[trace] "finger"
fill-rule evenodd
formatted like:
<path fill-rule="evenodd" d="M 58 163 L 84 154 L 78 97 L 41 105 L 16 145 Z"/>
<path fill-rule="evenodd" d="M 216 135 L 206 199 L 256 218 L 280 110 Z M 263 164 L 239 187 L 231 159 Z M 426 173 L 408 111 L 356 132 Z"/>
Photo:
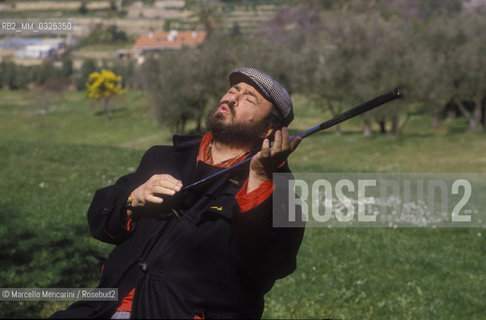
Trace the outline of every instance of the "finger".
<path fill-rule="evenodd" d="M 289 135 L 287 127 L 283 127 L 282 130 L 282 151 L 287 151 L 291 148 L 290 147 Z"/>
<path fill-rule="evenodd" d="M 159 204 L 163 202 L 163 199 L 160 197 L 155 196 L 151 195 L 150 195 L 146 197 L 146 201 L 152 203 Z"/>
<path fill-rule="evenodd" d="M 302 140 L 302 137 L 297 137 L 299 138 L 295 138 L 290 144 L 290 151 L 293 152 L 295 150 Z"/>
<path fill-rule="evenodd" d="M 269 139 L 264 139 L 262 146 L 261 155 L 261 157 L 266 158 L 270 156 L 270 152 L 269 147 L 270 149 L 270 144 Z"/>
<path fill-rule="evenodd" d="M 182 182 L 169 174 L 156 174 L 152 176 L 152 180 L 157 181 L 165 181 L 168 183 L 172 183 L 177 184 Z"/>
<path fill-rule="evenodd" d="M 164 182 L 165 180 L 168 185 L 168 186 L 181 187 L 182 187 L 182 182 L 179 180 L 170 175 L 166 174 L 164 174 L 163 176 Z"/>
<path fill-rule="evenodd" d="M 168 188 L 160 186 L 154 186 L 151 191 L 150 193 L 153 194 L 162 194 L 169 195 L 173 195 L 179 190 L 171 189 L 173 188 Z"/>
<path fill-rule="evenodd" d="M 169 175 L 161 175 L 161 176 L 157 181 L 156 179 L 155 185 L 164 187 L 178 191 L 180 190 L 182 186 L 182 182 Z"/>
<path fill-rule="evenodd" d="M 277 130 L 275 134 L 275 138 L 272 150 L 274 152 L 272 152 L 273 154 L 281 152 L 282 148 L 282 134 L 281 130 Z"/>

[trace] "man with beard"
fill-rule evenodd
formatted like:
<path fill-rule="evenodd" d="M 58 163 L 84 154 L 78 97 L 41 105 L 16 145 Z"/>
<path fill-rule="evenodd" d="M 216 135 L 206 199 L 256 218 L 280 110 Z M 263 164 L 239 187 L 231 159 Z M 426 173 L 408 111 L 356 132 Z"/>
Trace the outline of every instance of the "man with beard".
<path fill-rule="evenodd" d="M 233 70 L 230 75 L 230 88 L 207 117 L 209 133 L 203 136 L 173 136 L 174 146 L 154 146 L 145 153 L 136 172 L 120 178 L 115 185 L 98 190 L 88 211 L 88 219 L 92 235 L 97 239 L 117 245 L 103 265 L 99 288 L 118 288 L 119 301 L 80 301 L 53 315 L 54 318 L 95 318 L 100 317 L 116 319 L 129 318 L 260 318 L 263 312 L 263 295 L 272 288 L 275 281 L 293 272 L 296 267 L 296 257 L 303 235 L 303 228 L 272 228 L 272 215 L 286 215 L 286 207 L 284 202 L 273 208 L 272 195 L 276 187 L 272 182 L 272 172 L 290 172 L 285 159 L 298 146 L 299 138 L 290 142 L 287 127 L 293 118 L 292 102 L 288 93 L 279 83 L 260 70 L 244 67 Z M 183 187 L 239 162 L 254 154 L 250 163 L 201 185 L 182 191 Z M 268 138 L 274 138 L 272 149 Z"/>

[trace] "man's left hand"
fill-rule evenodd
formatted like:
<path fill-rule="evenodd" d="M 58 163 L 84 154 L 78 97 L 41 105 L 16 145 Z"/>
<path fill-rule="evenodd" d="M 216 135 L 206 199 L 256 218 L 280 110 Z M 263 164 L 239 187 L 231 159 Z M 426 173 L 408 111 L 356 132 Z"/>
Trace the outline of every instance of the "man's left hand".
<path fill-rule="evenodd" d="M 271 149 L 269 139 L 265 139 L 263 142 L 261 151 L 256 154 L 251 161 L 249 177 L 247 188 L 247 193 L 251 192 L 267 179 L 272 178 L 272 173 L 276 171 L 279 166 L 284 162 L 291 152 L 295 150 L 302 139 L 299 137 L 290 142 L 288 129 L 284 127 L 280 130 L 276 130 L 273 147 Z"/>

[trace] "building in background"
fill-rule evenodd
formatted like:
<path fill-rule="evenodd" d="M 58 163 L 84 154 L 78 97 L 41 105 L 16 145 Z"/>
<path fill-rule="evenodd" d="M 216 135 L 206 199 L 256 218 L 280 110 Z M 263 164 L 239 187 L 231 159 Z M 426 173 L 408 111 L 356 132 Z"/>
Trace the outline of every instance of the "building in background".
<path fill-rule="evenodd" d="M 42 60 L 52 58 L 61 57 L 64 53 L 67 47 L 65 38 L 26 38 L 14 37 L 12 38 L 7 38 L 0 41 L 0 59 L 13 58 L 20 62 L 23 60 Z"/>
<path fill-rule="evenodd" d="M 66 45 L 65 40 L 61 38 L 54 38 L 50 39 L 40 39 L 42 40 L 33 44 L 29 44 L 17 50 L 15 55 L 17 59 L 44 59 L 53 58 L 61 56 L 64 52 Z"/>
<path fill-rule="evenodd" d="M 207 36 L 206 31 L 182 31 L 172 30 L 168 32 L 157 32 L 159 33 L 152 32 L 140 36 L 136 41 L 133 48 L 135 53 L 134 55 L 137 60 L 137 63 L 141 64 L 144 60 L 144 53 L 163 50 L 176 50 L 185 47 L 194 48 L 203 43 Z"/>

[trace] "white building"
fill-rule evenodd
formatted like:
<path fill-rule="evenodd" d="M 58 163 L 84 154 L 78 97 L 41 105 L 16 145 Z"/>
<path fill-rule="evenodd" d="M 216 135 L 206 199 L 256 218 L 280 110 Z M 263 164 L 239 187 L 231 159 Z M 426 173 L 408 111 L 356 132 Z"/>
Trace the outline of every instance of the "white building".
<path fill-rule="evenodd" d="M 53 57 L 60 53 L 62 53 L 66 46 L 64 39 L 55 38 L 53 39 L 42 39 L 42 41 L 34 44 L 27 45 L 24 47 L 17 50 L 15 55 L 17 59 L 44 59 Z"/>

